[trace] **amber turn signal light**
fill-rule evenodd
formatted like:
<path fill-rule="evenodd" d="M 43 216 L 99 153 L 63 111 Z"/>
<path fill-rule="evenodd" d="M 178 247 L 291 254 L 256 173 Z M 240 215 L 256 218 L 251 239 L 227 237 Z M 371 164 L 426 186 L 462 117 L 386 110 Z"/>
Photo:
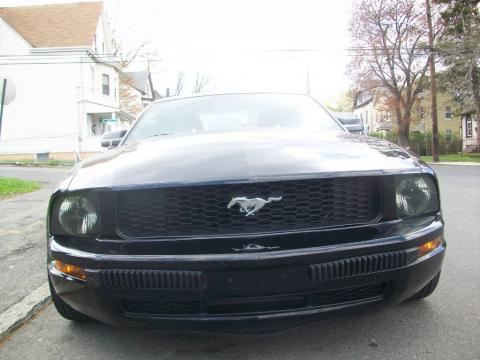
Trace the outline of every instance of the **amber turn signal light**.
<path fill-rule="evenodd" d="M 77 278 L 82 280 L 86 280 L 87 278 L 85 271 L 85 269 L 80 267 L 68 264 L 66 264 L 58 260 L 54 260 L 54 267 L 61 272 L 72 277 Z"/>
<path fill-rule="evenodd" d="M 421 245 L 418 249 L 417 256 L 420 257 L 421 257 L 429 253 L 437 248 L 441 245 L 442 241 L 441 237 L 439 237 L 435 239 Z"/>

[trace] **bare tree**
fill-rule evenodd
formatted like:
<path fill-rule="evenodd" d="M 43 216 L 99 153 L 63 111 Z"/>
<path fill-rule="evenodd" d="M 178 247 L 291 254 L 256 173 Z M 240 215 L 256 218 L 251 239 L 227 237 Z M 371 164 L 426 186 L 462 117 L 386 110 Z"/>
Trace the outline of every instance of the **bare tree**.
<path fill-rule="evenodd" d="M 200 74 L 201 73 L 197 71 L 195 81 L 194 87 L 192 91 L 194 94 L 202 92 L 205 88 L 210 82 L 210 79 L 204 75 Z"/>
<path fill-rule="evenodd" d="M 183 71 L 179 71 L 177 75 L 177 82 L 175 90 L 175 95 L 177 96 L 181 95 L 182 92 L 184 87 L 185 80 L 184 73 Z"/>
<path fill-rule="evenodd" d="M 123 53 L 121 44 L 113 39 L 112 41 L 114 50 L 113 54 L 119 64 L 120 69 L 123 70 L 127 68 L 138 56 L 139 58 L 141 51 L 149 44 L 146 42 L 142 43 L 137 47 L 128 51 L 125 53 Z"/>
<path fill-rule="evenodd" d="M 134 87 L 134 79 L 130 76 L 121 73 L 119 87 L 119 99 L 120 109 L 135 117 L 142 111 L 142 106 L 141 99 L 138 97 L 137 92 Z"/>
<path fill-rule="evenodd" d="M 380 88 L 385 89 L 385 94 L 395 113 L 398 135 L 398 141 L 400 145 L 407 147 L 412 108 L 418 95 L 427 85 L 426 73 L 428 69 L 428 50 L 426 46 L 428 35 L 425 13 L 422 4 L 415 0 L 359 0 L 355 5 L 354 13 L 351 23 L 350 29 L 354 45 L 355 55 L 350 66 L 350 73 L 358 86 L 363 89 L 373 89 Z"/>

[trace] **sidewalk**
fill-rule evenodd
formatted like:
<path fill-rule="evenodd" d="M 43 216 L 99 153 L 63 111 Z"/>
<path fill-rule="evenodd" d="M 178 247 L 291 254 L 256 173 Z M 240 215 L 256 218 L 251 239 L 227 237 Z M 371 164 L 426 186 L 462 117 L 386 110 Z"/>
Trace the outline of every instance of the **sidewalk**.
<path fill-rule="evenodd" d="M 46 264 L 46 233 L 45 222 L 49 198 L 57 183 L 68 173 L 68 169 L 37 168 L 8 166 L 0 166 L 0 176 L 18 178 L 40 182 L 43 186 L 40 190 L 0 201 L 0 338 L 34 314 L 35 310 L 49 299 Z"/>
<path fill-rule="evenodd" d="M 428 162 L 429 165 L 447 165 L 466 166 L 480 166 L 480 163 L 478 162 L 436 162 L 438 163 L 432 162 Z"/>
<path fill-rule="evenodd" d="M 45 228 L 45 220 L 49 197 L 53 188 L 53 184 L 44 184 L 41 190 L 0 201 L 0 314 L 22 299 L 34 290 L 47 281 L 45 255 L 46 251 Z"/>

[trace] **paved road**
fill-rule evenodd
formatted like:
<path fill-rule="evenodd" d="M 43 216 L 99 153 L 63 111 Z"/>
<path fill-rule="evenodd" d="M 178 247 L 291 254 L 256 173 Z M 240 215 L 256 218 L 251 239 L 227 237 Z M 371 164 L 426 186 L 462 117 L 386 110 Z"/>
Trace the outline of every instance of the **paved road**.
<path fill-rule="evenodd" d="M 40 168 L 30 168 L 5 166 L 0 168 L 0 177 L 14 177 L 41 182 L 42 187 L 39 191 L 0 201 L 0 313 L 20 300 L 46 281 L 45 264 L 45 219 L 49 196 L 56 183 L 60 181 L 66 174 L 68 170 L 64 169 Z"/>
<path fill-rule="evenodd" d="M 366 359 L 480 359 L 480 247 L 479 235 L 480 231 L 480 167 L 438 166 L 437 168 L 440 179 L 442 198 L 447 225 L 446 230 L 448 249 L 441 280 L 437 291 L 426 300 L 414 303 L 407 303 L 374 315 L 308 325 L 281 333 L 264 336 L 163 333 L 159 331 L 135 329 L 114 328 L 98 323 L 74 324 L 60 318 L 50 305 L 33 320 L 15 332 L 0 348 L 0 359 L 11 359 L 178 359 Z"/>
<path fill-rule="evenodd" d="M 54 184 L 59 182 L 68 172 L 68 168 L 31 167 L 15 166 L 0 166 L 0 177 L 12 177 L 35 181 L 47 184 Z"/>

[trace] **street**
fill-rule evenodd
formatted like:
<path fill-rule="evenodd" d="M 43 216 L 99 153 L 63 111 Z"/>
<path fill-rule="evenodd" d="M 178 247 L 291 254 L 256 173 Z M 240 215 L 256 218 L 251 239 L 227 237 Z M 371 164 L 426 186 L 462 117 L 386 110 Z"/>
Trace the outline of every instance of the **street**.
<path fill-rule="evenodd" d="M 191 333 L 167 333 L 156 330 L 117 328 L 95 322 L 75 324 L 61 318 L 50 303 L 34 318 L 0 342 L 0 359 L 170 359 L 442 359 L 480 359 L 480 260 L 480 222 L 477 217 L 480 212 L 480 166 L 462 166 L 436 165 L 435 169 L 439 178 L 442 204 L 446 225 L 447 252 L 439 285 L 434 294 L 422 301 L 406 303 L 379 313 L 355 318 L 310 324 L 283 332 L 266 335 L 246 335 Z M 0 292 L 0 312 L 17 300 L 46 281 L 45 260 L 44 217 L 48 192 L 64 173 L 38 169 L 36 174 L 28 169 L 0 168 L 0 176 L 22 176 L 45 181 L 40 191 L 0 202 Z M 15 271 L 15 277 L 8 276 L 9 271 Z"/>

